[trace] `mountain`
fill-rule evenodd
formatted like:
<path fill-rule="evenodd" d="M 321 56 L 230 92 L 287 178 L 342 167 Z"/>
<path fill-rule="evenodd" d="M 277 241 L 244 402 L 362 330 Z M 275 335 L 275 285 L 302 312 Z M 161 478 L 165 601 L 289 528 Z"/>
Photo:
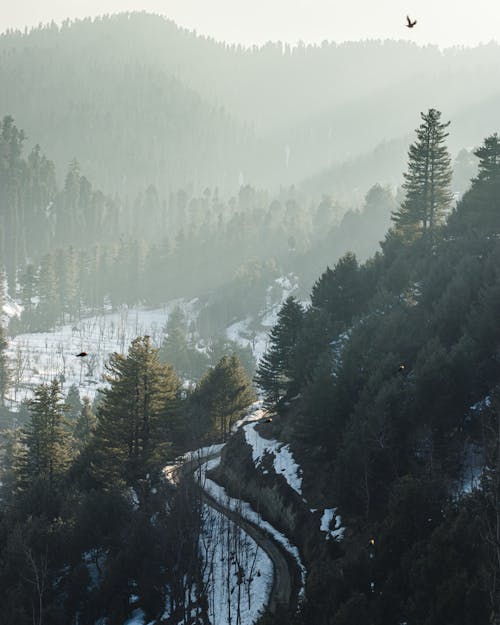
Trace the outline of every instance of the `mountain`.
<path fill-rule="evenodd" d="M 53 157 L 60 173 L 75 156 L 85 172 L 106 192 L 143 189 L 151 183 L 164 191 L 192 184 L 196 190 L 209 185 L 235 192 L 242 182 L 271 187 L 295 184 L 333 166 L 338 168 L 373 150 L 383 142 L 404 141 L 416 111 L 436 106 L 452 121 L 450 147 L 455 152 L 494 130 L 500 98 L 500 47 L 493 43 L 472 49 L 421 47 L 402 41 L 372 41 L 338 44 L 326 42 L 319 46 L 288 46 L 279 42 L 251 48 L 226 45 L 181 28 L 165 18 L 144 13 L 133 13 L 49 25 L 27 32 L 5 32 L 0 38 L 0 112 L 13 114 L 32 142 L 42 144 Z M 382 175 L 391 176 L 389 166 Z"/>

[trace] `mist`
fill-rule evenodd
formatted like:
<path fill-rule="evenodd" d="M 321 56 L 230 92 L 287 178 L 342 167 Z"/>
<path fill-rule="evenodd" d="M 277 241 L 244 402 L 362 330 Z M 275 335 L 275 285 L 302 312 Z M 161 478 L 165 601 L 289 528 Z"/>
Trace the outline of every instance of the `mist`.
<path fill-rule="evenodd" d="M 500 503 L 500 328 L 500 47 L 496 31 L 500 7 L 486 0 L 458 7 L 450 2 L 335 2 L 331 0 L 267 0 L 44 2 L 22 0 L 5 8 L 0 18 L 0 584 L 1 625 L 492 625 L 500 623 Z"/>

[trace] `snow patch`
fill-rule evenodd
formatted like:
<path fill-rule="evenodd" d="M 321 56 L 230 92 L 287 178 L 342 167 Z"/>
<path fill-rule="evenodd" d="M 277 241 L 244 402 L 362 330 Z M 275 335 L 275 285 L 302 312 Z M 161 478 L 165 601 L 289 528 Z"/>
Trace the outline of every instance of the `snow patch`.
<path fill-rule="evenodd" d="M 306 569 L 302 562 L 298 548 L 290 543 L 287 537 L 262 518 L 261 515 L 254 511 L 250 504 L 247 502 L 229 497 L 224 488 L 207 477 L 207 472 L 214 468 L 220 464 L 220 458 L 214 458 L 201 466 L 197 472 L 196 476 L 203 489 L 214 499 L 219 503 L 230 510 L 235 511 L 244 518 L 249 521 L 268 532 L 275 540 L 283 546 L 286 550 L 295 560 L 301 572 L 301 585 L 300 596 L 303 597 L 305 589 Z"/>
<path fill-rule="evenodd" d="M 230 625 L 236 623 L 243 625 L 252 625 L 264 611 L 267 604 L 273 577 L 273 568 L 272 561 L 253 539 L 224 515 L 205 504 L 203 508 L 203 528 L 200 540 L 200 549 L 203 561 L 203 578 L 207 591 L 209 620 L 212 625 Z"/>
<path fill-rule="evenodd" d="M 266 439 L 260 436 L 255 429 L 256 423 L 251 423 L 244 427 L 245 437 L 246 442 L 251 446 L 253 462 L 256 467 L 261 466 L 265 455 L 268 454 L 273 457 L 273 466 L 276 473 L 282 475 L 286 480 L 290 487 L 300 495 L 302 495 L 302 469 L 295 461 L 290 446 L 274 439 Z"/>
<path fill-rule="evenodd" d="M 342 524 L 341 516 L 337 515 L 337 508 L 332 508 L 330 509 L 325 509 L 321 518 L 320 527 L 320 531 L 325 532 L 327 541 L 331 538 L 342 540 L 344 535 L 345 529 Z M 333 520 L 335 520 L 334 527 L 333 529 L 330 529 Z"/>
<path fill-rule="evenodd" d="M 11 409 L 16 409 L 20 402 L 31 396 L 34 387 L 42 383 L 49 383 L 55 378 L 59 379 L 65 392 L 73 383 L 78 387 L 81 396 L 87 395 L 93 400 L 104 371 L 105 364 L 113 352 L 126 353 L 132 341 L 138 336 L 149 335 L 153 346 L 159 347 L 163 336 L 163 328 L 172 310 L 178 306 L 182 307 L 188 319 L 193 318 L 195 301 L 186 303 L 181 300 L 174 300 L 162 308 L 152 309 L 122 307 L 117 311 L 82 319 L 73 323 L 59 326 L 50 331 L 20 334 L 9 341 L 7 352 L 13 374 L 13 383 L 8 398 Z M 74 356 L 82 351 L 88 352 L 88 356 L 82 359 Z M 19 305 L 12 303 L 7 305 L 14 307 Z"/>
<path fill-rule="evenodd" d="M 124 625 L 145 625 L 145 615 L 142 609 L 139 608 L 135 610 L 132 613 L 131 617 L 124 622 Z"/>

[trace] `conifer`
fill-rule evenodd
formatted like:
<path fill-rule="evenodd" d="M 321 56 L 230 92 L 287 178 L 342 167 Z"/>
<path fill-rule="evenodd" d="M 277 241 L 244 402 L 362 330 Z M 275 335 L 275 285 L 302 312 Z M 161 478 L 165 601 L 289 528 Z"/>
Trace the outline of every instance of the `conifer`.
<path fill-rule="evenodd" d="M 392 218 L 397 228 L 407 239 L 422 236 L 432 242 L 436 227 L 440 225 L 446 212 L 450 207 L 453 196 L 450 190 L 450 185 L 452 176 L 451 159 L 445 141 L 448 136 L 446 130 L 450 122 L 441 122 L 441 112 L 430 108 L 427 113 L 421 113 L 422 123 L 416 131 L 417 139 L 409 148 L 408 159 L 408 170 L 404 175 L 405 181 L 403 185 L 405 192 L 405 199 L 400 208 L 392 213 Z"/>
<path fill-rule="evenodd" d="M 24 432 L 25 453 L 21 465 L 21 478 L 25 485 L 37 479 L 45 480 L 51 489 L 58 477 L 63 475 L 69 465 L 71 459 L 70 446 L 70 436 L 64 413 L 65 407 L 58 380 L 54 379 L 50 384 L 42 384 L 35 390 L 33 399 L 28 402 L 30 420 Z"/>
<path fill-rule="evenodd" d="M 0 406 L 4 406 L 5 402 L 5 398 L 11 382 L 11 373 L 8 362 L 7 351 L 8 344 L 5 336 L 5 332 L 2 326 L 0 324 Z"/>
<path fill-rule="evenodd" d="M 225 441 L 233 423 L 243 410 L 255 400 L 255 395 L 245 370 L 236 355 L 224 355 L 214 368 L 209 370 L 201 381 L 196 394 L 207 412 L 220 435 L 223 441 Z"/>
<path fill-rule="evenodd" d="M 304 314 L 301 305 L 291 296 L 286 299 L 279 312 L 277 322 L 271 331 L 269 338 L 269 345 L 258 366 L 255 381 L 264 393 L 264 402 L 267 407 L 276 406 L 286 393 L 292 374 L 294 362 L 293 354 L 298 335 L 303 322 Z"/>
<path fill-rule="evenodd" d="M 107 371 L 105 379 L 110 385 L 102 390 L 103 399 L 98 410 L 98 423 L 95 433 L 96 457 L 94 465 L 96 477 L 106 482 L 123 481 L 130 484 L 143 477 L 156 467 L 156 462 L 165 461 L 168 447 L 169 427 L 172 421 L 180 391 L 180 382 L 173 368 L 160 362 L 157 349 L 153 348 L 149 336 L 137 337 L 132 343 L 126 356 L 116 353 L 112 354 L 106 367 Z"/>

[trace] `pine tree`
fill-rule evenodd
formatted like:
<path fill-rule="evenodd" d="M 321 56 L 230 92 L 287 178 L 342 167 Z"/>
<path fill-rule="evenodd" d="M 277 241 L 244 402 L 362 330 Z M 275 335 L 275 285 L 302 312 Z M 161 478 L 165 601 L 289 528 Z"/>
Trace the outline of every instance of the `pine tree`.
<path fill-rule="evenodd" d="M 26 485 L 37 479 L 45 480 L 51 488 L 57 479 L 62 476 L 68 467 L 71 459 L 70 448 L 70 436 L 64 413 L 65 407 L 61 394 L 59 383 L 55 378 L 50 384 L 42 384 L 35 390 L 33 399 L 28 402 L 30 420 L 24 433 L 25 454 L 20 468 L 22 481 Z"/>
<path fill-rule="evenodd" d="M 362 298 L 362 293 L 360 273 L 356 256 L 349 251 L 338 261 L 333 271 L 328 267 L 319 279 L 313 286 L 311 296 L 311 302 L 314 307 L 322 308 L 330 313 L 339 332 L 349 324 L 355 314 L 359 312 L 359 308 Z"/>
<path fill-rule="evenodd" d="M 474 151 L 474 155 L 479 158 L 478 169 L 476 177 L 472 179 L 471 187 L 463 196 L 449 220 L 449 232 L 454 238 L 459 233 L 464 234 L 473 231 L 475 236 L 479 235 L 485 238 L 494 240 L 500 233 L 500 138 L 496 133 L 485 139 L 483 145 Z M 484 239 L 480 244 L 484 246 Z"/>
<path fill-rule="evenodd" d="M 33 308 L 33 299 L 36 293 L 37 281 L 38 281 L 37 270 L 34 264 L 29 263 L 19 277 L 19 281 L 21 289 L 21 301 L 23 308 L 23 325 L 29 329 L 32 320 Z"/>
<path fill-rule="evenodd" d="M 8 344 L 5 336 L 5 332 L 2 326 L 0 324 L 0 406 L 5 406 L 5 398 L 10 385 L 11 377 L 11 373 L 8 362 L 7 351 Z"/>
<path fill-rule="evenodd" d="M 93 437 L 97 424 L 97 420 L 92 408 L 91 402 L 89 398 L 85 396 L 78 416 L 75 423 L 74 432 L 77 447 L 81 450 L 87 447 L 90 443 Z"/>
<path fill-rule="evenodd" d="M 152 348 L 149 336 L 136 338 L 132 343 L 126 356 L 114 352 L 106 366 L 107 372 L 105 379 L 110 385 L 102 390 L 103 399 L 98 408 L 98 423 L 95 434 L 96 459 L 94 465 L 96 477 L 104 482 L 125 482 L 131 484 L 158 467 L 158 463 L 165 461 L 168 448 L 169 428 L 174 419 L 180 390 L 180 382 L 173 368 L 160 362 L 157 349 Z"/>
<path fill-rule="evenodd" d="M 80 414 L 82 409 L 82 403 L 80 398 L 80 394 L 78 388 L 76 384 L 72 384 L 69 388 L 66 397 L 66 414 L 70 421 L 75 422 Z"/>
<path fill-rule="evenodd" d="M 237 356 L 234 354 L 229 356 L 224 356 L 214 368 L 209 370 L 202 379 L 196 392 L 197 397 L 209 415 L 212 422 L 224 442 L 230 430 L 232 424 L 245 408 L 249 406 L 256 398 L 247 375 Z"/>
<path fill-rule="evenodd" d="M 432 243 L 436 227 L 440 225 L 446 212 L 450 207 L 453 196 L 450 190 L 450 185 L 452 176 L 451 159 L 445 141 L 448 136 L 446 130 L 450 122 L 441 123 L 441 112 L 430 108 L 427 113 L 421 113 L 422 123 L 416 131 L 417 139 L 410 147 L 408 155 L 408 170 L 404 175 L 405 181 L 403 185 L 405 192 L 405 199 L 399 210 L 392 213 L 392 218 L 396 225 L 396 229 L 410 239 L 420 235 Z"/>
<path fill-rule="evenodd" d="M 52 254 L 47 254 L 42 259 L 40 267 L 38 285 L 38 290 L 37 294 L 39 298 L 39 303 L 36 310 L 40 314 L 43 327 L 48 328 L 54 324 L 57 320 L 59 311 L 58 286 L 58 282 L 55 267 L 54 258 Z"/>
<path fill-rule="evenodd" d="M 269 345 L 258 366 L 255 381 L 264 393 L 264 402 L 267 407 L 275 407 L 287 392 L 289 382 L 292 376 L 294 361 L 293 353 L 300 330 L 302 326 L 304 314 L 301 306 L 291 295 L 284 303 L 278 314 L 277 322 L 271 331 L 269 339 Z"/>

